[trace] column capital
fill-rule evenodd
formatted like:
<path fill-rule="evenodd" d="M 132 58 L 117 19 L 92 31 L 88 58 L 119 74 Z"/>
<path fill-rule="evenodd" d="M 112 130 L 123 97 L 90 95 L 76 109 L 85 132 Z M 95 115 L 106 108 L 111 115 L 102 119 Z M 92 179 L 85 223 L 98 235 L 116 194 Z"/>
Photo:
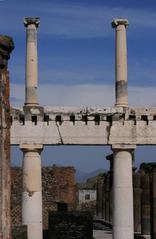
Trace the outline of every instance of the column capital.
<path fill-rule="evenodd" d="M 4 35 L 0 35 L 0 67 L 1 69 L 7 67 L 8 59 L 10 59 L 10 54 L 14 48 L 14 43 L 11 37 Z"/>
<path fill-rule="evenodd" d="M 32 24 L 36 26 L 38 29 L 40 22 L 40 18 L 38 17 L 25 17 L 24 20 L 24 26 L 27 27 L 28 25 L 32 25 Z"/>
<path fill-rule="evenodd" d="M 129 25 L 128 20 L 123 18 L 115 18 L 117 19 L 113 19 L 112 23 L 112 27 L 115 28 L 120 25 L 124 25 L 126 27 Z"/>
<path fill-rule="evenodd" d="M 41 144 L 20 144 L 20 146 L 19 146 L 21 150 L 25 152 L 29 151 L 33 151 L 31 152 L 36 151 L 42 151 L 43 149 L 43 145 Z"/>

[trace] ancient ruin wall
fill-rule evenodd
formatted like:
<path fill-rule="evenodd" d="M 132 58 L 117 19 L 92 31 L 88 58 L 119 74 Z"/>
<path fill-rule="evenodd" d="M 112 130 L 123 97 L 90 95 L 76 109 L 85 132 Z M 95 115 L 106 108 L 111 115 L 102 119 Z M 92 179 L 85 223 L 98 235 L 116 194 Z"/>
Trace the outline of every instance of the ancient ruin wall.
<path fill-rule="evenodd" d="M 76 185 L 74 175 L 76 170 L 72 167 L 60 167 L 54 166 L 52 167 L 43 167 L 42 170 L 42 183 L 43 205 L 43 228 L 46 229 L 48 228 L 48 212 L 51 211 L 57 211 L 57 203 L 61 202 L 69 204 L 68 205 L 68 211 L 73 210 L 75 209 L 76 199 Z M 13 225 L 21 224 L 22 199 L 22 169 L 18 167 L 13 167 L 11 173 L 12 171 L 12 182 L 11 209 L 11 213 L 12 221 Z"/>
<path fill-rule="evenodd" d="M 7 68 L 8 59 L 11 57 L 9 55 L 10 53 L 14 47 L 13 42 L 11 38 L 6 36 L 0 36 L 0 239 L 7 239 L 11 238 L 11 234 L 10 213 L 10 113 L 9 90 L 9 74 Z"/>

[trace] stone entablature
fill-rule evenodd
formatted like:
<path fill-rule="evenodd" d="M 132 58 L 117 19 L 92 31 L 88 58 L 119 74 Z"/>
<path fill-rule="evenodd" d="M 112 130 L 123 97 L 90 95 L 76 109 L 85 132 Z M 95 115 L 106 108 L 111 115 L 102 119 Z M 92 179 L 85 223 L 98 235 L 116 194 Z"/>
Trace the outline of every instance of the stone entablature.
<path fill-rule="evenodd" d="M 25 113 L 25 109 L 12 109 L 11 114 L 11 120 L 12 124 L 11 129 L 11 145 L 31 144 L 56 145 L 58 144 L 71 145 L 120 145 L 151 145 L 156 144 L 156 107 L 146 108 L 135 108 L 113 107 L 84 107 L 80 108 L 76 107 L 51 107 L 39 108 L 31 107 L 28 116 Z"/>

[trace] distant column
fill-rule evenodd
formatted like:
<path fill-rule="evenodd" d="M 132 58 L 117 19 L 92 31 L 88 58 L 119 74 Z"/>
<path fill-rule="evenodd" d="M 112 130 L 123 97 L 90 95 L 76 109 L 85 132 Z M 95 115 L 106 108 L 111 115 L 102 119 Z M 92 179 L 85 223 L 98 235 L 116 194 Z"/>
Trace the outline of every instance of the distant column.
<path fill-rule="evenodd" d="M 109 178 L 110 178 L 109 181 L 109 200 L 110 202 L 109 205 L 110 203 L 109 207 L 110 208 L 109 212 L 110 210 L 109 215 L 110 213 L 109 218 L 110 223 L 112 223 L 113 207 L 113 166 L 114 158 L 113 154 L 109 154 L 111 155 L 107 155 L 106 157 L 107 161 L 108 159 L 110 163 Z"/>
<path fill-rule="evenodd" d="M 132 149 L 124 148 L 119 148 L 119 146 L 113 146 L 114 158 L 113 182 L 113 239 L 130 239 L 134 238 L 133 220 L 133 196 L 132 175 L 132 154 L 133 150 Z"/>
<path fill-rule="evenodd" d="M 126 33 L 126 28 L 128 25 L 128 21 L 127 19 L 117 18 L 119 19 L 114 19 L 112 23 L 112 27 L 116 29 L 116 31 L 115 38 L 116 36 L 115 45 L 115 50 L 116 54 L 115 59 L 115 70 L 116 88 L 116 106 L 128 107 L 128 101 L 127 82 L 127 52 Z"/>
<path fill-rule="evenodd" d="M 105 203 L 106 206 L 105 211 L 106 217 L 106 221 L 109 222 L 110 222 L 110 176 L 109 171 L 106 175 L 106 182 L 105 180 L 106 184 L 106 188 L 105 186 L 106 190 L 105 193 L 106 191 L 106 205 Z"/>
<path fill-rule="evenodd" d="M 21 145 L 20 147 L 23 152 L 24 156 L 23 163 L 23 185 L 22 206 L 22 224 L 27 225 L 28 233 L 28 239 L 42 239 L 43 230 L 42 227 L 42 191 L 41 170 L 41 159 L 40 154 L 42 150 L 42 145 Z"/>
<path fill-rule="evenodd" d="M 97 184 L 97 214 L 98 218 L 102 218 L 103 204 L 102 195 L 103 197 L 103 181 L 104 179 L 103 178 L 99 178 Z"/>
<path fill-rule="evenodd" d="M 150 218 L 150 176 L 147 174 L 145 174 L 141 176 L 141 186 L 142 190 L 141 203 L 141 234 L 145 236 L 151 235 L 150 234 L 150 223 L 151 225 Z"/>
<path fill-rule="evenodd" d="M 140 173 L 134 173 L 133 176 L 133 183 L 134 199 L 134 231 L 138 233 L 142 232 L 141 231 L 141 195 L 140 178 Z"/>
<path fill-rule="evenodd" d="M 106 213 L 105 205 L 106 201 L 106 197 L 105 186 L 106 188 L 105 180 L 105 176 L 106 176 L 104 173 L 103 180 L 102 194 L 102 217 L 105 221 Z"/>
<path fill-rule="evenodd" d="M 38 105 L 37 91 L 38 83 L 38 66 L 37 47 L 37 29 L 39 25 L 40 21 L 38 17 L 28 17 L 24 18 L 24 25 L 26 28 L 26 66 L 25 81 L 26 85 L 25 92 L 25 105 L 29 106 L 33 106 Z"/>

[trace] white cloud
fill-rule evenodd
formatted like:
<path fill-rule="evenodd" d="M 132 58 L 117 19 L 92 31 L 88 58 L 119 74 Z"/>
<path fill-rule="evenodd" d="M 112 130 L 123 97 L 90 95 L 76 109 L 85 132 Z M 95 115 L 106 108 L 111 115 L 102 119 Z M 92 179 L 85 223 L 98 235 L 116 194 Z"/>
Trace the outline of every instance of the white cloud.
<path fill-rule="evenodd" d="M 113 34 L 111 27 L 111 23 L 112 19 L 120 16 L 129 19 L 130 26 L 129 30 L 132 35 L 136 27 L 138 32 L 140 27 L 147 28 L 156 28 L 156 17 L 155 12 L 150 12 L 145 10 L 141 10 L 130 8 L 115 7 L 110 7 L 102 5 L 102 6 L 87 4 L 78 4 L 80 5 L 72 4 L 58 4 L 52 5 L 47 8 L 43 8 L 43 11 L 45 18 L 41 25 L 42 27 L 40 30 L 41 33 L 48 34 L 56 35 L 61 37 L 74 38 L 102 37 L 106 37 Z"/>
<path fill-rule="evenodd" d="M 66 105 L 69 106 L 114 106 L 114 87 L 110 85 L 77 85 L 73 86 L 53 85 L 40 85 L 39 90 L 39 101 L 41 105 L 62 106 Z M 156 87 L 129 87 L 129 106 L 156 106 Z M 13 100 L 12 103 L 13 106 L 20 106 L 17 100 L 24 102 L 24 85 L 12 84 L 11 87 L 11 96 L 12 98 L 16 97 L 16 100 Z"/>
<path fill-rule="evenodd" d="M 61 37 L 72 38 L 104 37 L 114 33 L 113 32 L 110 25 L 112 18 L 120 16 L 128 18 L 131 26 L 129 31 L 132 33 L 135 28 L 137 28 L 139 32 L 139 27 L 156 28 L 156 15 L 154 11 L 150 11 L 138 9 L 118 7 L 111 7 L 106 5 L 90 4 L 81 3 L 77 4 L 67 2 L 61 3 L 52 2 L 46 1 L 39 1 L 36 5 L 35 1 L 28 4 L 23 4 L 23 2 L 14 1 L 14 3 L 5 1 L 1 6 L 0 24 L 1 32 L 7 32 L 14 35 L 23 33 L 23 28 L 22 20 L 25 15 L 37 15 L 41 17 L 41 23 L 40 34 L 47 34 Z"/>

